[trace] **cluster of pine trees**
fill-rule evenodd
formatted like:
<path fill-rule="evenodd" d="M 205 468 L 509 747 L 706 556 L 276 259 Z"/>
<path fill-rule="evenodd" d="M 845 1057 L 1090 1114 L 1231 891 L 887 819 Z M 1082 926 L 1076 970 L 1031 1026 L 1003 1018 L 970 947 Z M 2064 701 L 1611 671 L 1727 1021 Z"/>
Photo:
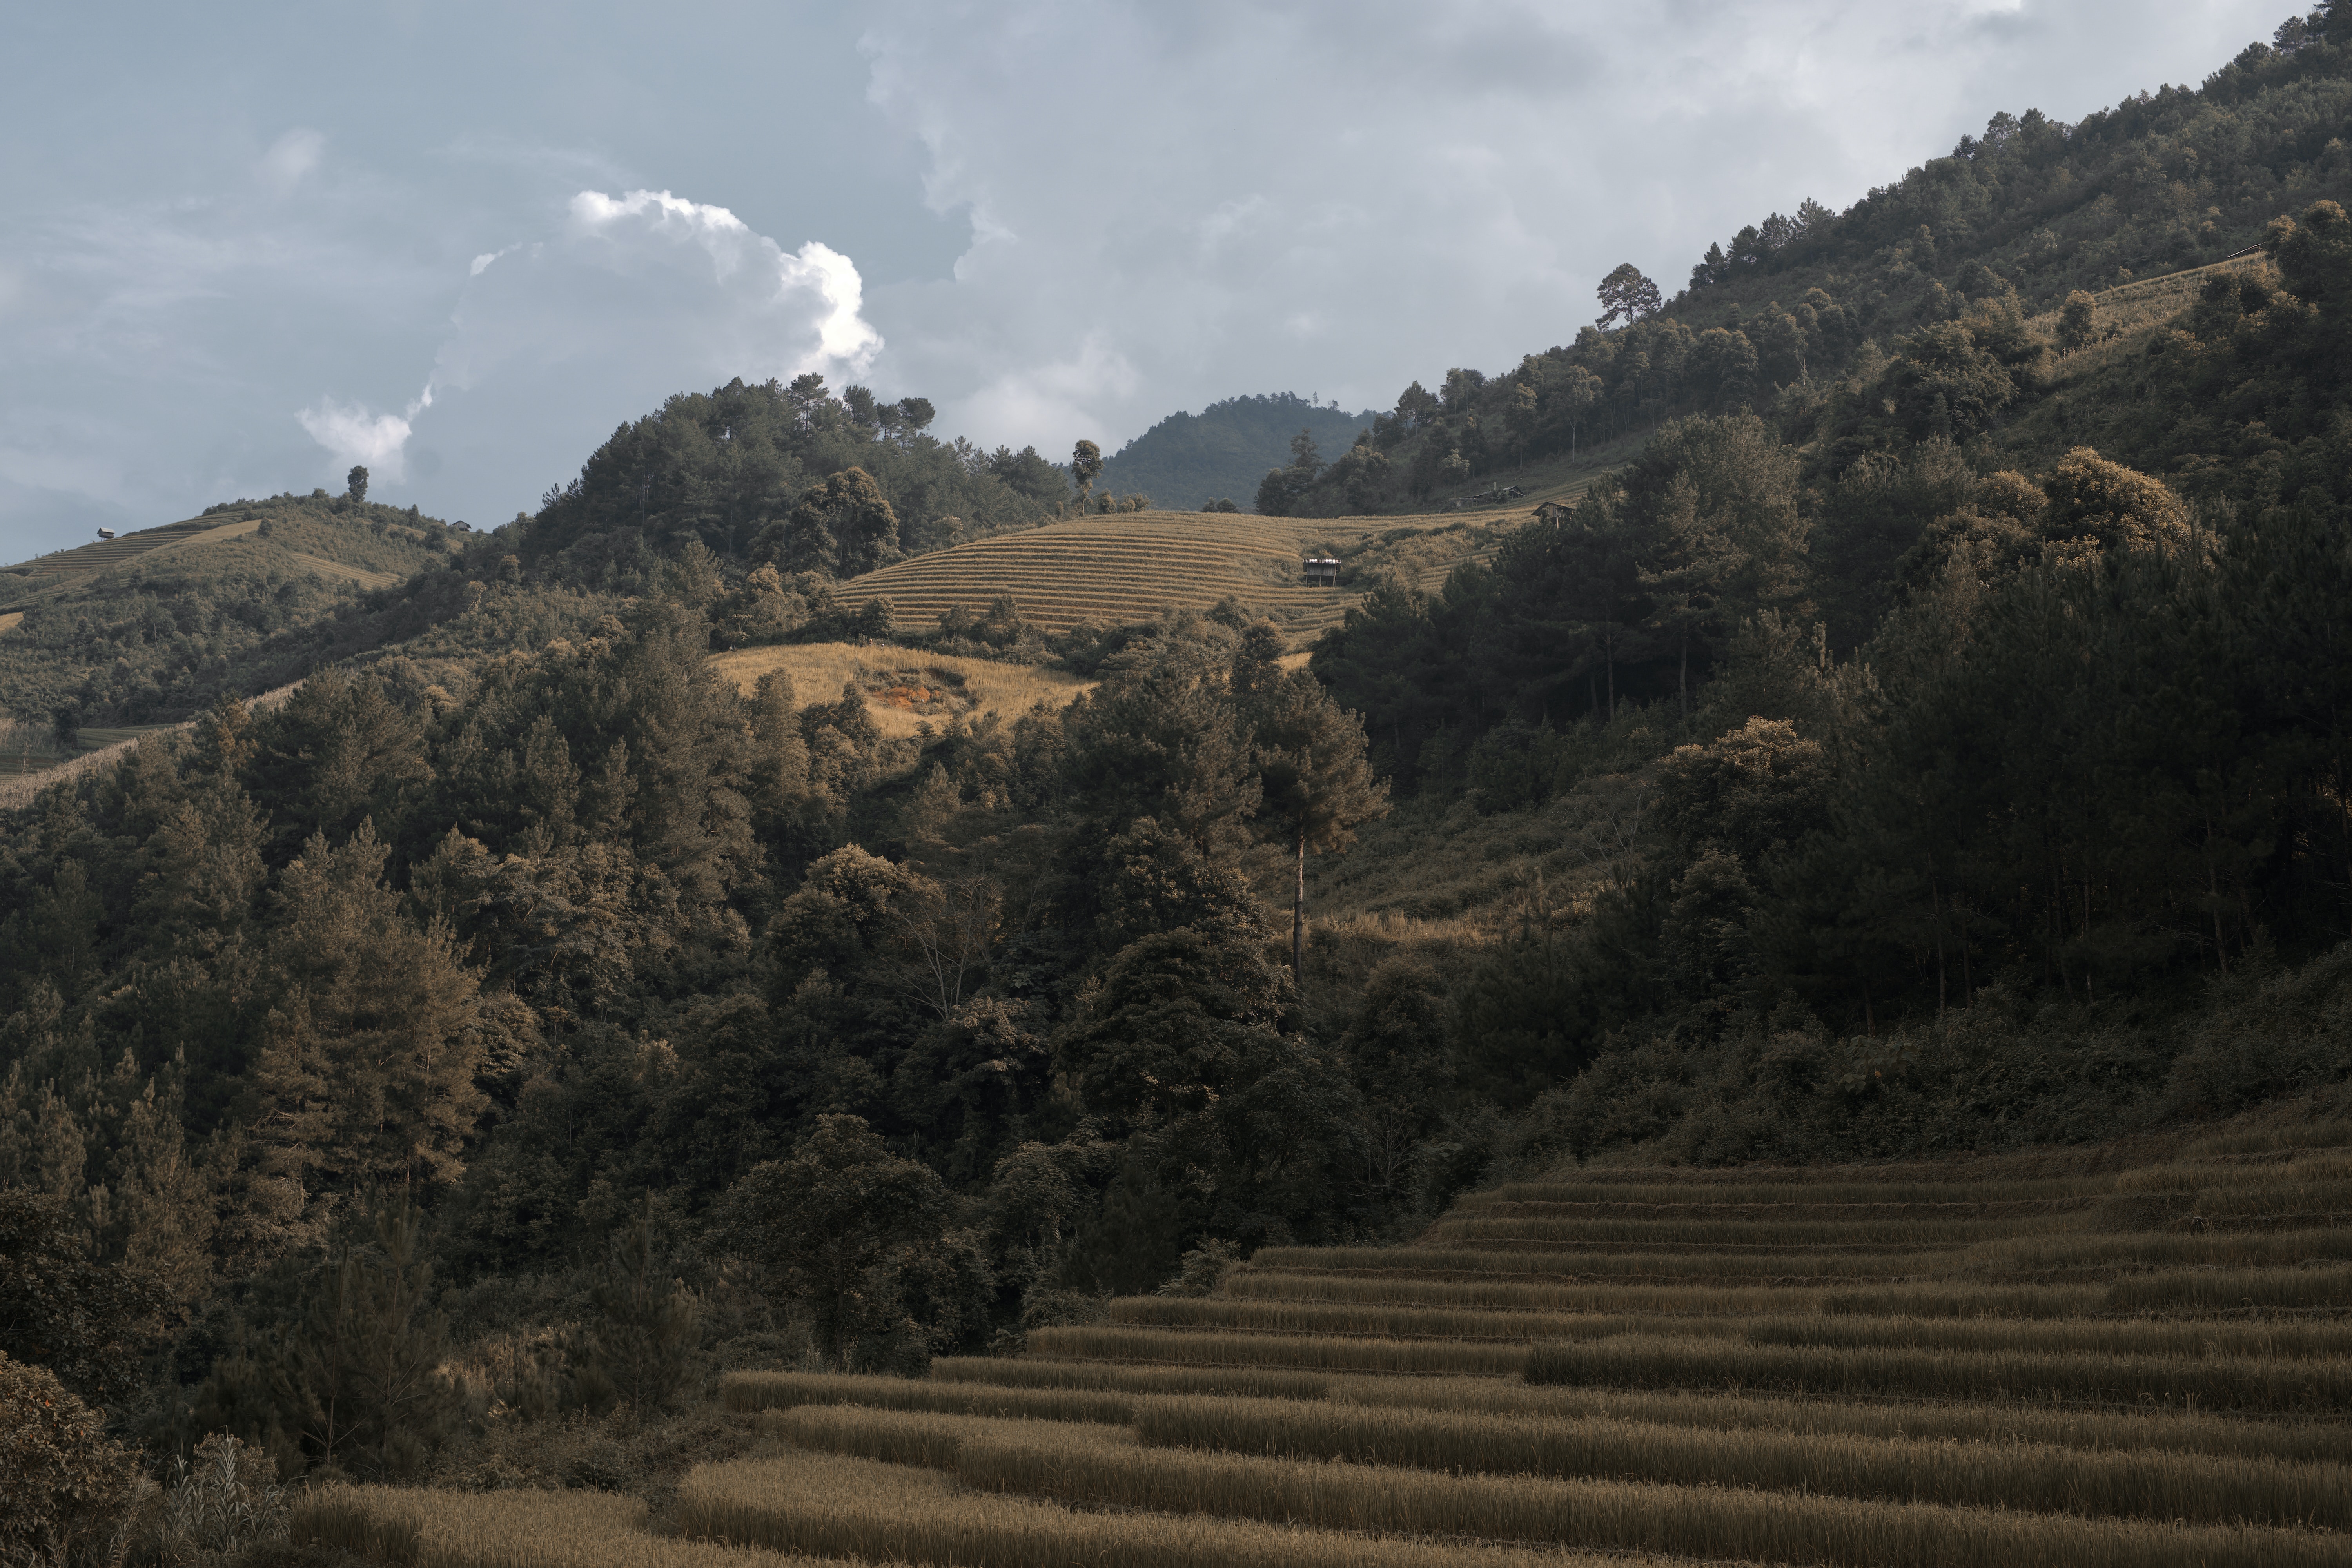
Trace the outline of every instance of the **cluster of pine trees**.
<path fill-rule="evenodd" d="M 1132 629 L 1077 703 L 894 743 L 877 734 L 860 692 L 798 694 L 777 674 L 745 696 L 713 671 L 711 612 L 733 595 L 693 542 L 649 594 L 571 638 L 488 662 L 465 689 L 407 697 L 379 671 L 323 670 L 264 715 L 223 700 L 186 736 L 153 738 L 116 770 L 53 787 L 12 826 L 0 863 L 10 914 L 0 921 L 0 1185 L 48 1202 L 94 1257 L 158 1285 L 143 1327 L 176 1347 L 140 1395 L 152 1433 L 230 1428 L 297 1468 L 412 1468 L 449 1427 L 454 1405 L 418 1382 L 413 1420 L 389 1394 L 331 1398 L 327 1343 L 446 1352 L 428 1272 L 461 1288 L 535 1277 L 583 1282 L 634 1244 L 637 1284 L 575 1303 L 586 1324 L 535 1373 L 541 1405 L 593 1404 L 618 1375 L 596 1345 L 656 1318 L 691 1339 L 694 1315 L 657 1270 L 684 1256 L 708 1284 L 727 1258 L 744 1260 L 835 1357 L 887 1365 L 1015 1331 L 1076 1292 L 1149 1288 L 1202 1237 L 1333 1238 L 1381 1223 L 1360 1184 L 1362 1097 L 1328 1021 L 1309 1022 L 1245 858 L 1262 853 L 1299 886 L 1307 858 L 1381 808 L 1359 729 L 1310 677 L 1281 671 L 1275 629 L 1231 612 Z M 839 1228 L 803 1233 L 789 1219 L 845 1183 L 913 1193 L 858 1254 L 849 1232 L 884 1223 L 866 1198 L 836 1202 Z M 317 1412 L 366 1408 L 374 1426 L 337 1437 Z"/>

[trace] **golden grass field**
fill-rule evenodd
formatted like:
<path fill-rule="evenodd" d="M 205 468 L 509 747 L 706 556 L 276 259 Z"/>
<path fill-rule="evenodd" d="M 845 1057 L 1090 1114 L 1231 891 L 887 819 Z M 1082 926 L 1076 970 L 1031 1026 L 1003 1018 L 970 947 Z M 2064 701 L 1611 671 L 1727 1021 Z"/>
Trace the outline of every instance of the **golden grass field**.
<path fill-rule="evenodd" d="M 1178 1568 L 1737 1563 L 1937 1568 L 2295 1568 L 2352 1564 L 2352 1118 L 2187 1139 L 2165 1156 L 2122 1160 L 2100 1150 L 1951 1165 L 1717 1173 L 1590 1169 L 1470 1195 L 1408 1246 L 1263 1249 L 1210 1296 L 1119 1299 L 1101 1323 L 1033 1331 L 1021 1356 L 937 1360 L 924 1380 L 747 1371 L 722 1379 L 722 1402 L 754 1434 L 750 1457 L 697 1467 L 682 1479 L 667 1536 L 609 1498 L 465 1499 L 440 1512 L 415 1492 L 341 1490 L 308 1531 L 355 1545 L 406 1530 L 386 1552 L 457 1568 L 783 1561 L 782 1554 L 975 1568 L 1072 1563 Z"/>
<path fill-rule="evenodd" d="M 749 648 L 711 656 L 712 667 L 748 695 L 771 670 L 781 670 L 790 679 L 799 703 L 834 702 L 847 686 L 858 689 L 881 732 L 892 738 L 911 737 L 926 722 L 936 731 L 955 717 L 973 717 L 992 710 L 1010 720 L 1042 701 L 1054 708 L 1065 705 L 1096 683 L 1066 672 L 1036 667 L 918 652 L 882 645 L 832 643 Z"/>
<path fill-rule="evenodd" d="M 852 606 L 887 597 L 899 626 L 927 628 L 951 607 L 983 615 L 998 595 L 1010 594 L 1023 618 L 1052 632 L 1091 622 L 1108 626 L 1150 620 L 1172 608 L 1206 609 L 1227 596 L 1281 623 L 1295 643 L 1307 640 L 1339 619 L 1360 595 L 1350 589 L 1305 586 L 1299 568 L 1303 556 L 1381 541 L 1375 555 L 1432 591 L 1463 561 L 1492 559 L 1500 530 L 1523 522 L 1532 511 L 1533 493 L 1507 507 L 1414 515 L 1326 519 L 1262 517 L 1255 514 L 1151 511 L 1074 518 L 917 556 L 849 581 L 838 596 Z M 1598 477 L 1591 473 L 1539 488 L 1544 499 L 1572 499 Z"/>

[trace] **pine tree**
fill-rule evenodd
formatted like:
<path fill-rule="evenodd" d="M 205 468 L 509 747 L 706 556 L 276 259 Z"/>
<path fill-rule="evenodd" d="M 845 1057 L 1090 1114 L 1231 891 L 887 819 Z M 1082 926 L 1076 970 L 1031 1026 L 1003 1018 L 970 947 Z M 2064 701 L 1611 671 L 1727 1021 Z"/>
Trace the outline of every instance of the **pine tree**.
<path fill-rule="evenodd" d="M 281 1419 L 312 1466 L 365 1475 L 411 1476 L 446 1433 L 457 1409 L 456 1392 L 439 1369 L 447 1349 L 446 1320 L 432 1304 L 432 1265 L 423 1255 L 423 1216 L 404 1201 L 355 1217 L 332 1242 L 268 1373 Z"/>
<path fill-rule="evenodd" d="M 1255 707 L 1257 761 L 1263 793 L 1256 821 L 1261 832 L 1291 847 L 1295 857 L 1294 904 L 1290 962 L 1294 984 L 1301 973 L 1305 937 L 1305 865 L 1309 849 L 1328 853 L 1350 847 L 1357 826 L 1387 814 L 1388 784 L 1373 777 L 1367 756 L 1368 744 L 1360 716 L 1341 710 L 1326 689 L 1308 673 L 1297 670 L 1279 679 Z"/>
<path fill-rule="evenodd" d="M 657 1241 L 660 1215 L 649 1191 L 637 1215 L 608 1242 L 599 1280 L 590 1289 L 598 1315 L 582 1339 L 577 1376 L 583 1401 L 594 1408 L 618 1400 L 643 1413 L 671 1406 L 683 1393 L 698 1343 L 700 1302 L 680 1280 L 664 1278 Z"/>

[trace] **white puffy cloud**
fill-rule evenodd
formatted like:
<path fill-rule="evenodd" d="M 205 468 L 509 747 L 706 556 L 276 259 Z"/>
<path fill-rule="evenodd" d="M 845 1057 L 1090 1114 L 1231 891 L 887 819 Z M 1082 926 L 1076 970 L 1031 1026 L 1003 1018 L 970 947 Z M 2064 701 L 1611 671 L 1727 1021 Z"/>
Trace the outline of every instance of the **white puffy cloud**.
<path fill-rule="evenodd" d="M 372 414 L 362 406 L 342 405 L 331 398 L 323 398 L 313 407 L 302 410 L 296 417 L 306 432 L 331 454 L 336 464 L 348 462 L 370 468 L 372 480 L 397 482 L 404 477 L 404 445 L 412 431 L 410 418 L 424 404 L 413 405 L 408 415 Z"/>
<path fill-rule="evenodd" d="M 812 240 L 791 251 L 751 229 L 726 207 L 636 189 L 617 196 L 589 189 L 573 195 L 552 231 L 474 258 L 432 368 L 427 397 L 404 419 L 379 414 L 331 427 L 335 440 L 363 431 L 414 454 L 413 476 L 439 494 L 524 506 L 547 484 L 568 478 L 604 435 L 678 391 L 706 390 L 737 377 L 752 382 L 816 372 L 838 382 L 866 374 L 884 343 L 862 314 L 862 279 L 851 258 Z M 303 421 L 321 445 L 332 445 L 326 422 Z"/>

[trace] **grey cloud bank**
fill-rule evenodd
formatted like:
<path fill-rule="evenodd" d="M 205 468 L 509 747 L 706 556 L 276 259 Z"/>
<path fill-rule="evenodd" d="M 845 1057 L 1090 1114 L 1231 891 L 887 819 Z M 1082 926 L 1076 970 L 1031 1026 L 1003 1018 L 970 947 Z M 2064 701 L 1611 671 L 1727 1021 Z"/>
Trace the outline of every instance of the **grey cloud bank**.
<path fill-rule="evenodd" d="M 1061 450 L 1082 436 L 1113 446 L 1167 412 L 1241 392 L 1293 389 L 1363 407 L 1458 363 L 1500 369 L 1591 320 L 1597 278 L 1630 258 L 1672 289 L 1707 243 L 1809 195 L 1841 206 L 2008 108 L 2074 118 L 2145 86 L 2199 79 L 2286 14 L 2275 4 L 1591 5 L 875 5 L 856 12 L 749 5 L 465 8 L 421 0 L 364 12 L 294 6 L 40 16 L 21 30 L 47 69 L 0 109 L 0 553 L 11 558 L 188 514 L 210 500 L 328 484 L 366 461 L 380 498 L 490 524 L 568 477 L 611 429 L 675 391 L 809 369 L 935 400 L 941 431 Z"/>

